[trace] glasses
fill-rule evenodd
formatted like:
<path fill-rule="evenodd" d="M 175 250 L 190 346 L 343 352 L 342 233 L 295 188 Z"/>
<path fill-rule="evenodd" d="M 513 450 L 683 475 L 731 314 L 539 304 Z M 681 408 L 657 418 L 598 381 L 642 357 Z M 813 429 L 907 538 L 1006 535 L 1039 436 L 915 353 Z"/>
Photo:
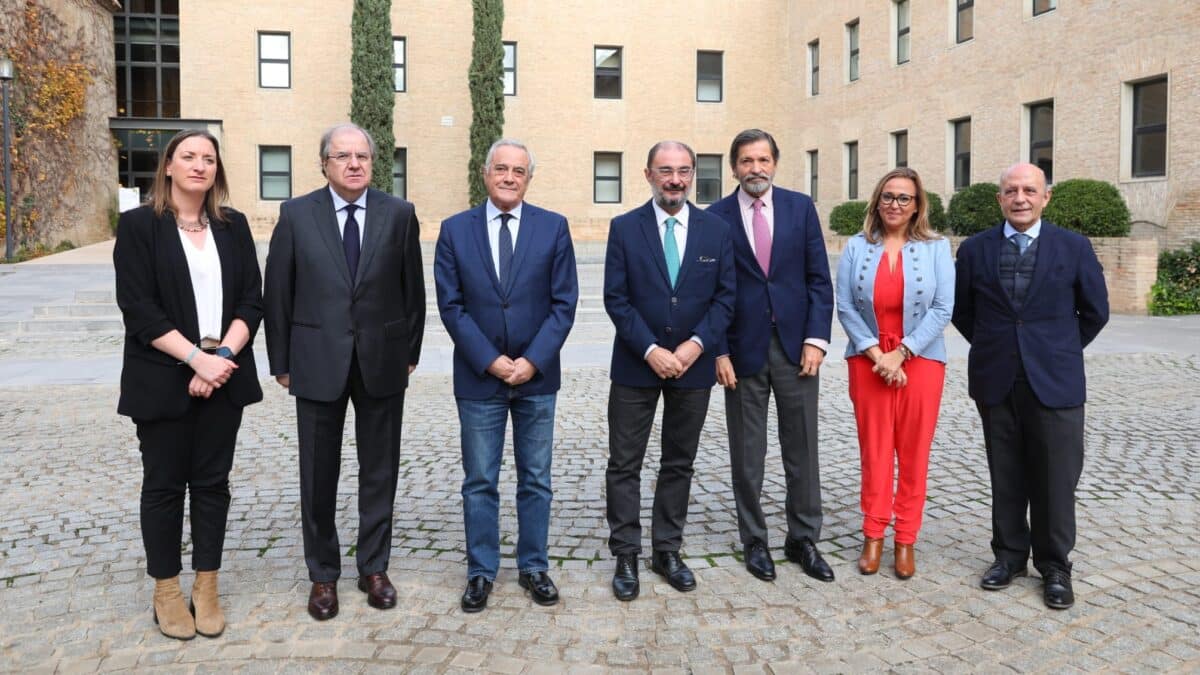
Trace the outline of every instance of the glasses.
<path fill-rule="evenodd" d="M 889 206 L 894 203 L 903 208 L 908 206 L 913 203 L 914 199 L 913 195 L 903 194 L 884 193 L 880 195 L 880 203 L 885 206 Z"/>
<path fill-rule="evenodd" d="M 498 177 L 510 174 L 518 179 L 523 179 L 528 175 L 527 168 L 520 166 L 511 167 L 507 165 L 501 164 L 499 165 L 494 165 L 489 168 L 489 172 L 493 175 Z"/>
<path fill-rule="evenodd" d="M 372 159 L 372 156 L 368 153 L 361 152 L 357 153 L 339 152 L 328 155 L 327 159 L 328 159 L 340 164 L 345 164 L 353 157 L 361 164 L 369 163 Z"/>
<path fill-rule="evenodd" d="M 651 171 L 660 177 L 665 179 L 669 178 L 673 175 L 677 175 L 681 178 L 685 179 L 691 176 L 694 171 L 692 167 L 681 167 L 677 168 L 667 167 L 659 167 L 651 170 Z"/>

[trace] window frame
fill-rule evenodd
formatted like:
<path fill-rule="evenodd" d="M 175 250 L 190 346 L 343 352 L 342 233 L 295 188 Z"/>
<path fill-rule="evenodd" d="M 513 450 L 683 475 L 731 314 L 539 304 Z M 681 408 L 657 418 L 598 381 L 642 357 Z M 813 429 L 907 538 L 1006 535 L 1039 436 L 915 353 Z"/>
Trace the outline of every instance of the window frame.
<path fill-rule="evenodd" d="M 1053 184 L 1054 111 L 1054 99 L 1048 99 L 1026 105 L 1026 113 L 1028 117 L 1028 128 L 1026 157 L 1028 162 L 1038 165 L 1046 175 L 1047 184 Z M 1038 140 L 1036 124 L 1038 117 L 1037 113 L 1039 109 L 1049 108 L 1050 114 L 1050 127 L 1048 140 Z M 1042 149 L 1048 149 L 1050 154 L 1048 171 L 1034 160 L 1034 152 Z"/>
<path fill-rule="evenodd" d="M 723 102 L 724 51 L 715 50 L 697 50 L 696 69 L 696 102 L 705 103 L 719 103 Z M 715 77 L 711 74 L 701 74 L 701 60 L 704 55 L 711 56 L 716 56 L 718 60 L 719 70 Z M 717 98 L 713 99 L 701 98 L 701 82 L 711 82 L 715 81 L 717 85 Z"/>
<path fill-rule="evenodd" d="M 809 195 L 813 202 L 817 202 L 819 198 L 818 196 L 819 182 L 819 149 L 812 149 L 807 151 L 807 155 L 808 163 L 807 167 L 808 171 L 808 181 Z"/>
<path fill-rule="evenodd" d="M 950 127 L 952 144 L 951 149 L 951 190 L 956 192 L 970 186 L 971 182 L 971 169 L 972 135 L 973 131 L 971 116 L 950 120 Z M 960 137 L 959 130 L 963 124 L 967 125 L 966 142 L 966 150 L 962 149 L 959 144 Z M 960 160 L 965 160 L 962 165 L 964 168 L 962 178 L 960 182 Z"/>
<path fill-rule="evenodd" d="M 820 92 L 820 39 L 814 39 L 808 43 L 809 73 L 809 96 L 817 96 Z"/>
<path fill-rule="evenodd" d="M 622 204 L 623 194 L 622 186 L 623 176 L 623 156 L 622 152 L 602 151 L 593 151 L 593 204 Z M 601 181 L 608 182 L 615 182 L 617 189 L 617 197 L 615 201 L 606 200 L 600 201 L 598 193 L 598 187 Z M 598 168 L 601 158 L 608 159 L 616 159 L 617 176 L 602 176 L 598 174 Z"/>
<path fill-rule="evenodd" d="M 615 45 L 593 45 L 593 62 L 594 66 L 593 77 L 594 88 L 593 93 L 593 99 L 618 100 L 623 99 L 623 47 Z M 598 51 L 603 50 L 611 50 L 616 50 L 618 64 L 616 68 L 602 67 L 597 63 Z M 601 95 L 599 89 L 599 82 L 601 77 L 616 77 L 616 96 Z"/>
<path fill-rule="evenodd" d="M 392 51 L 393 93 L 407 93 L 407 40 L 406 36 L 392 36 Z M 395 84 L 397 72 L 402 75 L 403 83 L 400 88 L 396 88 Z M 396 46 L 398 42 L 401 48 L 401 62 L 396 62 Z"/>
<path fill-rule="evenodd" d="M 505 84 L 504 96 L 516 96 L 518 91 L 518 81 L 517 77 L 518 61 L 518 43 L 515 41 L 505 41 L 501 44 L 506 51 L 511 47 L 511 67 L 504 65 L 504 59 L 502 59 L 502 69 L 504 74 L 511 73 L 512 88 L 510 92 L 507 88 L 507 80 Z M 507 59 L 507 52 L 504 58 Z"/>
<path fill-rule="evenodd" d="M 893 168 L 908 167 L 908 129 L 901 129 L 891 133 L 891 164 Z M 901 144 L 903 144 L 903 152 L 901 152 Z"/>
<path fill-rule="evenodd" d="M 1044 7 L 1039 11 L 1038 7 L 1039 3 L 1039 0 L 1031 0 L 1030 9 L 1031 7 L 1031 15 L 1034 17 L 1041 16 L 1053 12 L 1057 10 L 1057 0 L 1042 0 L 1044 3 Z"/>
<path fill-rule="evenodd" d="M 702 154 L 698 153 L 696 156 L 696 174 L 695 178 L 696 190 L 696 200 L 697 204 L 711 204 L 719 201 L 722 197 L 722 183 L 723 164 L 722 166 L 723 155 L 719 154 Z M 702 183 L 706 182 L 710 183 L 715 181 L 714 199 L 708 200 L 704 200 L 701 196 L 701 187 Z M 702 170 L 702 160 L 709 160 L 715 162 L 715 176 L 703 176 L 701 172 Z"/>
<path fill-rule="evenodd" d="M 258 89 L 291 89 L 292 84 L 291 69 L 293 52 L 292 47 L 291 32 L 283 31 L 257 31 L 256 35 L 257 45 Z M 263 58 L 263 40 L 264 36 L 282 36 L 287 38 L 287 59 Z M 263 83 L 263 64 L 282 64 L 286 66 L 287 80 L 287 85 L 267 85 Z"/>
<path fill-rule="evenodd" d="M 1131 93 L 1130 135 L 1129 174 L 1132 179 L 1154 179 L 1166 177 L 1168 165 L 1168 143 L 1170 108 L 1169 78 L 1166 74 L 1159 76 L 1130 83 Z M 1159 133 L 1163 135 L 1162 170 L 1156 173 L 1138 172 L 1136 161 L 1141 137 Z M 1150 124 L 1139 124 L 1139 102 L 1140 94 L 1145 91 L 1145 87 L 1159 84 L 1163 85 L 1164 109 L 1163 121 Z"/>
<path fill-rule="evenodd" d="M 911 15 L 912 5 L 910 0 L 894 0 L 893 5 L 896 26 L 895 35 L 895 65 L 902 65 L 911 61 Z M 900 26 L 901 13 L 901 6 L 907 10 L 906 25 Z M 907 55 L 901 58 L 901 46 L 902 42 L 907 48 Z"/>
<path fill-rule="evenodd" d="M 845 192 L 847 200 L 857 200 L 859 197 L 859 176 L 860 172 L 859 155 L 859 142 L 856 140 L 843 143 L 844 150 L 845 166 Z"/>
<path fill-rule="evenodd" d="M 962 44 L 974 40 L 974 0 L 953 0 L 955 9 L 953 16 L 954 28 L 955 44 Z M 969 10 L 970 18 L 970 34 L 965 37 L 963 35 L 963 15 Z"/>
<path fill-rule="evenodd" d="M 392 195 L 407 200 L 407 147 L 395 147 L 393 154 L 392 179 Z M 397 181 L 401 185 L 402 189 L 398 194 L 397 190 Z"/>
<path fill-rule="evenodd" d="M 292 154 L 292 145 L 259 145 L 258 160 L 259 186 L 259 201 L 283 201 L 291 198 L 293 194 L 293 176 L 294 166 Z M 264 170 L 264 155 L 270 151 L 287 151 L 288 168 L 286 172 Z M 283 176 L 287 178 L 287 195 L 282 197 L 269 197 L 264 194 L 264 179 L 269 176 L 274 177 Z"/>
<path fill-rule="evenodd" d="M 179 39 L 179 18 L 177 7 L 175 13 L 163 12 L 162 3 L 154 3 L 154 12 L 133 12 L 130 3 L 126 2 L 113 15 L 114 80 L 116 117 L 137 118 L 180 119 L 181 115 Z M 136 97 L 134 71 L 153 70 L 154 100 Z M 153 42 L 136 41 L 132 25 L 135 20 L 153 22 Z M 148 60 L 135 58 L 133 45 L 150 45 L 154 47 L 154 59 Z M 154 114 L 146 115 L 134 114 L 142 104 L 150 104 Z M 166 98 L 167 82 L 173 78 L 175 98 Z M 174 47 L 175 61 L 170 61 L 163 56 L 166 47 Z M 164 29 L 169 23 L 175 27 L 173 32 Z M 144 81 L 137 78 L 137 84 Z"/>
<path fill-rule="evenodd" d="M 861 74 L 860 47 L 860 21 L 858 17 L 845 24 L 845 32 L 847 53 L 846 62 L 846 79 L 847 83 L 859 81 Z"/>

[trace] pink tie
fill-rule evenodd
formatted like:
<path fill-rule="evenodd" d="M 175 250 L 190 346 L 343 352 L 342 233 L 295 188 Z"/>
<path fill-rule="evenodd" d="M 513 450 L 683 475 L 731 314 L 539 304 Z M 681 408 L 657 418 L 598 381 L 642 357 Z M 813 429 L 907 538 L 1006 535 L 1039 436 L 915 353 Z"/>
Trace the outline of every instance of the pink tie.
<path fill-rule="evenodd" d="M 763 203 L 760 199 L 755 199 L 753 203 L 753 210 L 752 223 L 756 257 L 764 275 L 768 275 L 771 253 L 771 237 L 766 218 L 762 211 Z"/>

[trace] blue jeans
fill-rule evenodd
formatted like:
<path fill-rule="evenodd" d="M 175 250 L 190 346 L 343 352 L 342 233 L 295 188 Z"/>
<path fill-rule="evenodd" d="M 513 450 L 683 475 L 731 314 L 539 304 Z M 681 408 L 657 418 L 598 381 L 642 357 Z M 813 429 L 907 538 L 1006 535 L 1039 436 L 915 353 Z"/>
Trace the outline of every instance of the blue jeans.
<path fill-rule="evenodd" d="M 464 476 L 462 490 L 469 579 L 479 575 L 494 581 L 499 567 L 499 500 L 498 479 L 502 461 L 506 425 L 510 411 L 513 419 L 514 453 L 517 476 L 516 496 L 518 523 L 517 564 L 521 572 L 542 572 L 548 569 L 547 542 L 551 499 L 551 466 L 556 394 L 549 394 L 512 398 L 506 392 L 485 400 L 456 399 L 460 421 Z"/>

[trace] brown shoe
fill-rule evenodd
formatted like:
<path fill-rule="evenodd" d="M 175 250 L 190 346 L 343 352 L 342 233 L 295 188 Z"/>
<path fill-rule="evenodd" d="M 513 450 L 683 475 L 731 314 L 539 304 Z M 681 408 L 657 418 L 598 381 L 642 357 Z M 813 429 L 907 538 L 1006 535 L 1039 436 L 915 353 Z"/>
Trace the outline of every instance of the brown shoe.
<path fill-rule="evenodd" d="M 359 590 L 366 593 L 369 605 L 378 609 L 390 609 L 396 605 L 396 592 L 385 571 L 359 578 L 357 586 Z"/>
<path fill-rule="evenodd" d="M 913 544 L 906 544 L 896 543 L 895 548 L 895 559 L 894 568 L 897 578 L 902 579 L 907 579 L 911 577 L 915 574 L 915 561 Z"/>
<path fill-rule="evenodd" d="M 308 612 L 316 621 L 322 621 L 330 619 L 336 616 L 338 612 L 337 585 L 335 580 L 334 582 L 313 582 L 308 605 Z"/>
<path fill-rule="evenodd" d="M 194 620 L 184 601 L 180 586 L 179 576 L 166 579 L 156 579 L 153 603 L 153 612 L 154 620 L 164 636 L 181 640 L 189 640 L 194 638 L 196 633 Z"/>
<path fill-rule="evenodd" d="M 192 589 L 191 604 L 192 613 L 195 618 L 195 629 L 197 633 L 206 637 L 213 638 L 220 636 L 225 628 L 225 619 L 219 603 L 217 570 L 211 571 L 197 571 L 195 581 Z"/>
<path fill-rule="evenodd" d="M 880 564 L 883 546 L 883 538 L 877 538 L 864 537 L 862 552 L 858 561 L 858 569 L 861 574 L 866 575 L 874 574 L 878 571 Z"/>

